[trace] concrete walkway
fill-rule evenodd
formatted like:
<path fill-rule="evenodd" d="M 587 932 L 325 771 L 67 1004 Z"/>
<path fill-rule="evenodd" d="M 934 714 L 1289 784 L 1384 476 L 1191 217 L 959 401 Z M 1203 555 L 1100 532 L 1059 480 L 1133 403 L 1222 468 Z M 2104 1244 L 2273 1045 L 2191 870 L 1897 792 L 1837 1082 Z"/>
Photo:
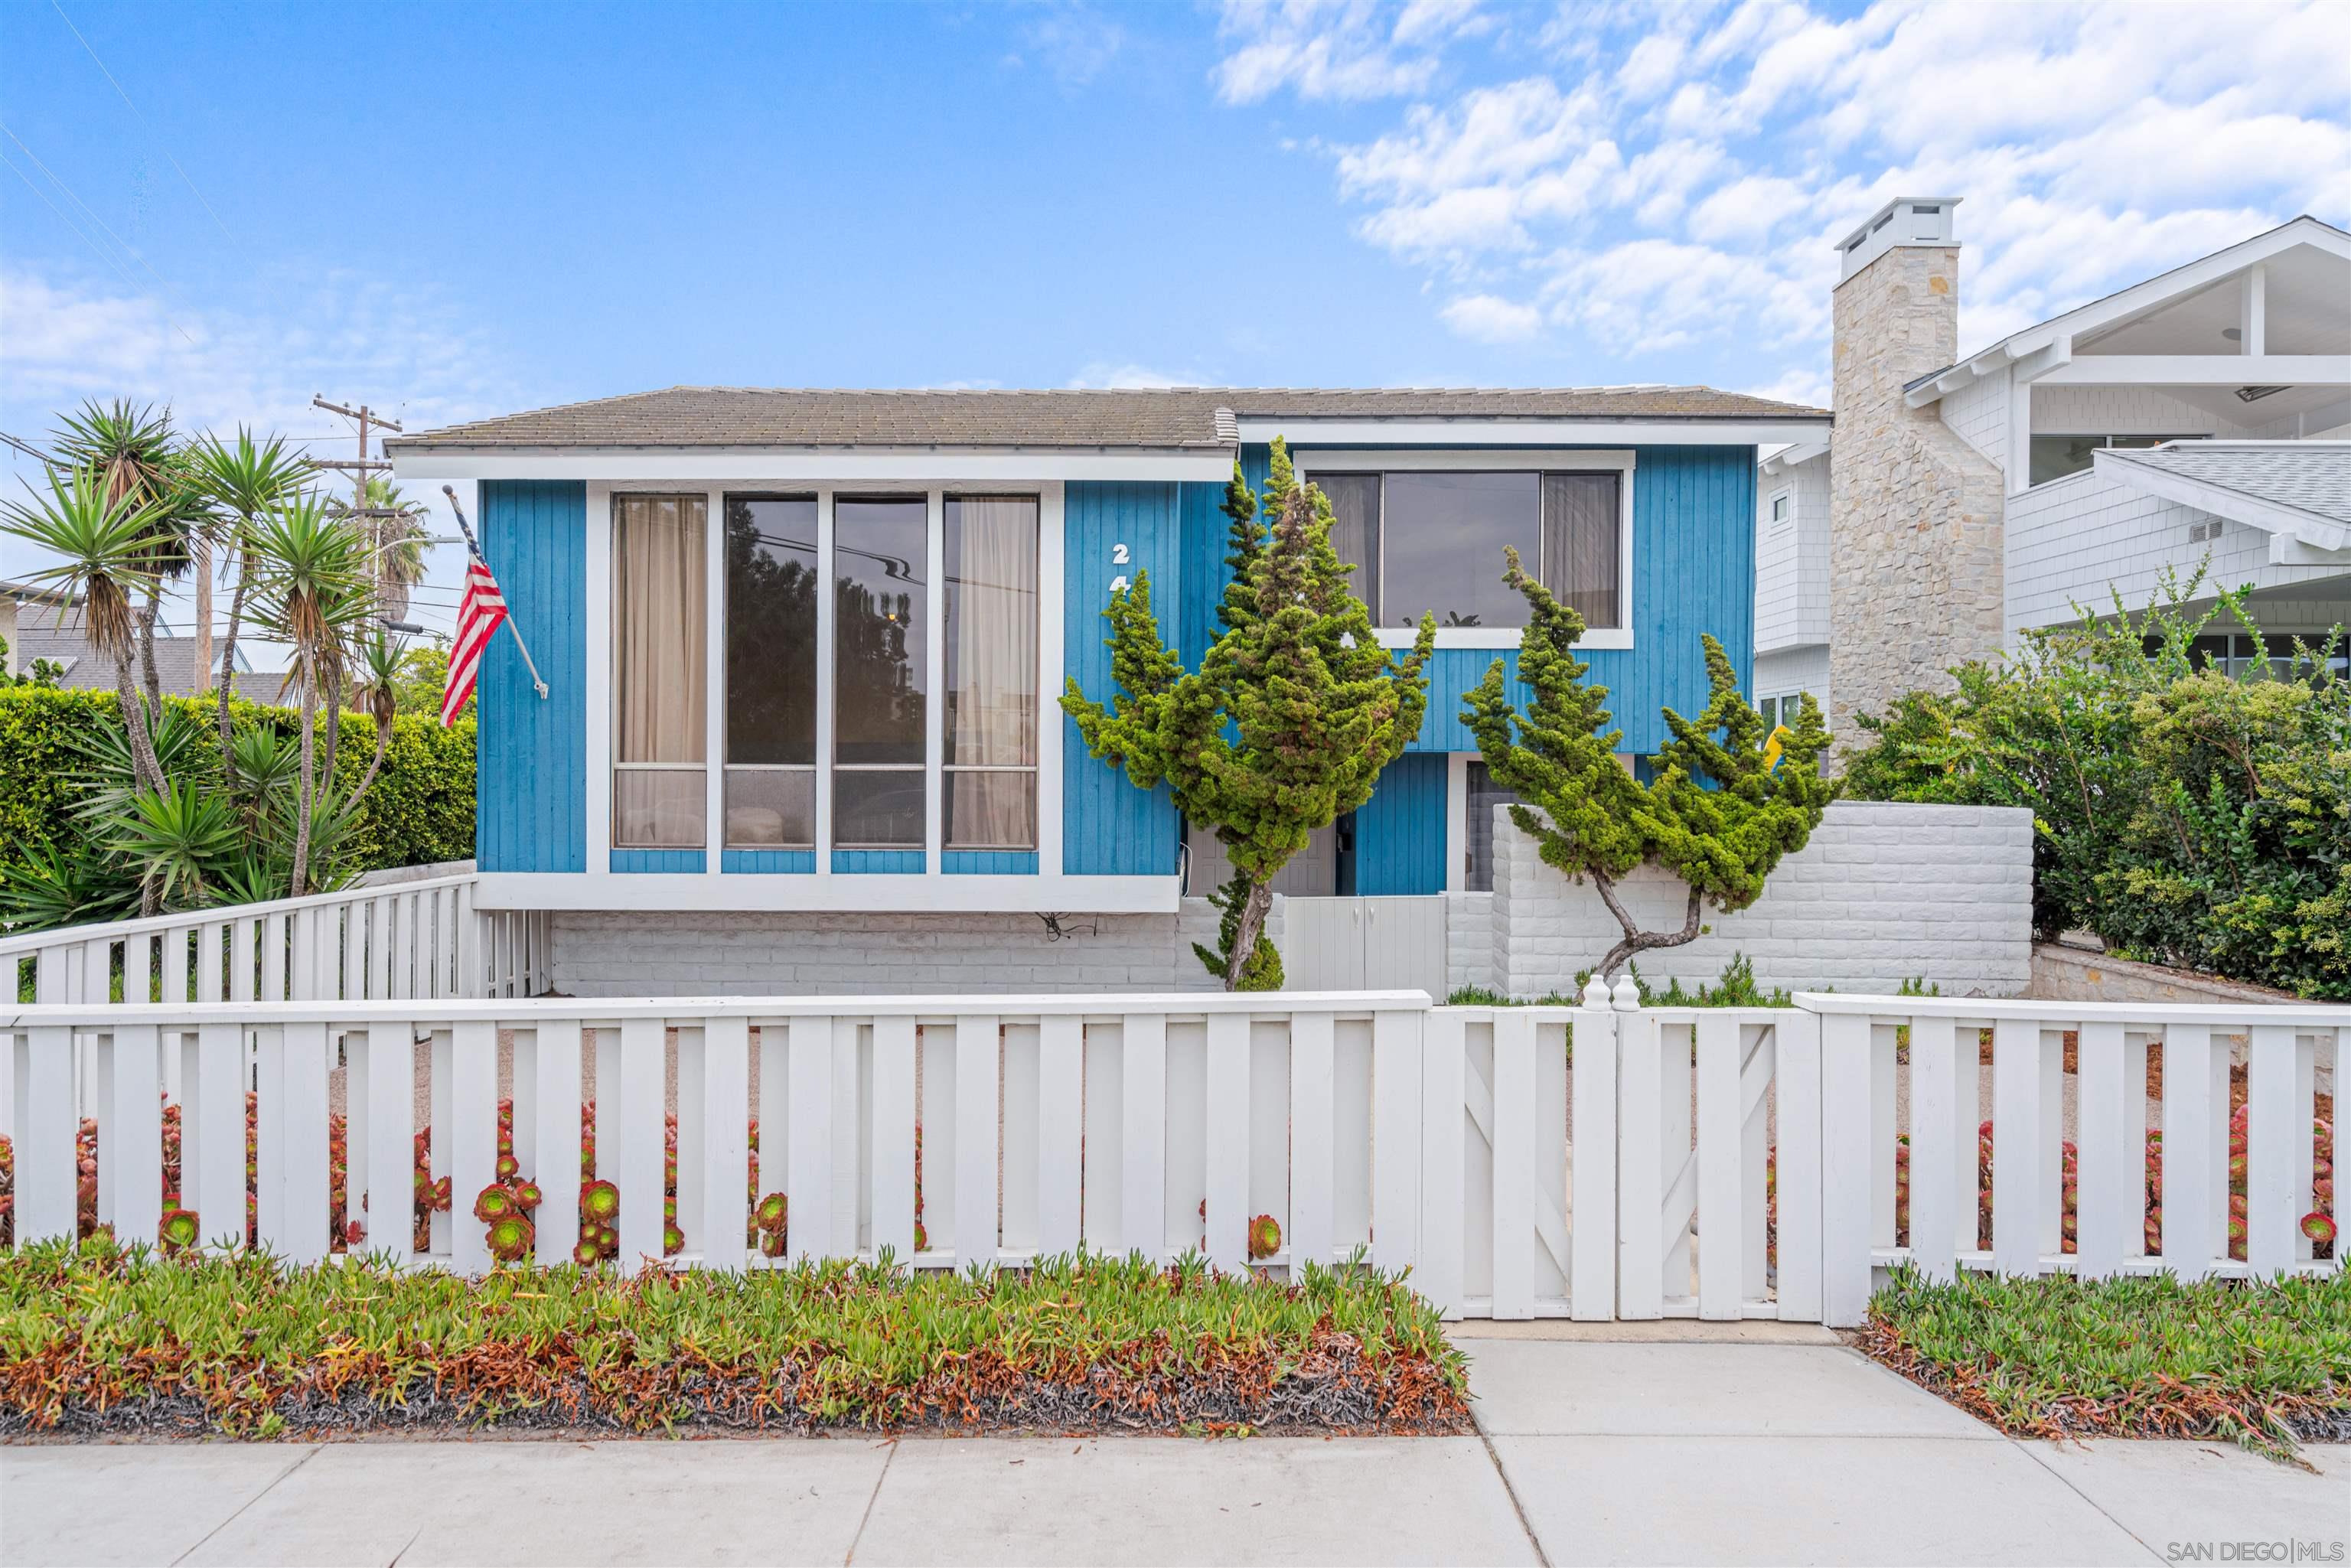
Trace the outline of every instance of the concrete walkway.
<path fill-rule="evenodd" d="M 1483 1436 L 1446 1439 L 857 1439 L 355 1442 L 319 1445 L 31 1445 L 0 1448 L 0 1562 L 17 1568 L 44 1563 L 2163 1563 L 2188 1543 L 2252 1541 L 2318 1542 L 2316 1562 L 2351 1533 L 2351 1448 L 2313 1450 L 2318 1476 L 2213 1444 L 2100 1443 L 2085 1448 L 2010 1442 L 1813 1331 L 1667 1324 L 1603 1341 L 1562 1324 L 1466 1329 Z"/>

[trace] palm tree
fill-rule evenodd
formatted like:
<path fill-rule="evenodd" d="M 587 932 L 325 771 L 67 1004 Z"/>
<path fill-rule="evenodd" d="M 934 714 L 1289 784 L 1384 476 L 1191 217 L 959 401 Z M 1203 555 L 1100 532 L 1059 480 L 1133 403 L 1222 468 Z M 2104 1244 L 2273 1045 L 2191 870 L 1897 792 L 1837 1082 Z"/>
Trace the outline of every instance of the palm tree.
<path fill-rule="evenodd" d="M 321 701 L 331 691 L 339 705 L 345 648 L 357 628 L 367 622 L 372 608 L 364 538 L 352 522 L 333 516 L 328 502 L 312 491 L 273 506 L 257 523 L 246 547 L 255 559 L 260 622 L 293 646 L 300 729 L 296 829 L 289 895 L 300 896 L 307 889 L 312 822 L 322 793 L 317 743 L 317 718 Z M 331 729 L 326 781 L 331 782 Z"/>
<path fill-rule="evenodd" d="M 229 699 L 233 686 L 236 643 L 255 568 L 249 545 L 257 517 L 302 492 L 311 471 L 278 435 L 258 444 L 249 430 L 240 425 L 233 447 L 212 434 L 200 439 L 191 450 L 190 460 L 196 483 L 204 497 L 232 517 L 225 545 L 237 570 L 222 648 L 217 689 L 217 725 L 225 770 L 229 768 L 232 744 Z"/>
<path fill-rule="evenodd" d="M 374 555 L 373 585 L 380 614 L 392 620 L 404 619 L 409 603 L 409 590 L 424 577 L 425 519 L 429 508 L 423 503 L 405 500 L 399 486 L 384 477 L 368 477 L 364 492 Z"/>
<path fill-rule="evenodd" d="M 61 559 L 61 564 L 34 571 L 34 580 L 53 583 L 79 601 L 86 634 L 94 650 L 115 664 L 118 695 L 138 786 L 160 791 L 165 785 L 147 718 L 135 692 L 131 662 L 139 619 L 132 601 L 153 583 L 158 534 L 167 505 L 143 501 L 136 490 L 111 494 L 98 470 L 79 465 L 65 472 L 50 469 L 46 497 L 27 485 L 30 502 L 0 502 L 0 529 Z"/>
<path fill-rule="evenodd" d="M 406 641 L 378 630 L 360 643 L 360 679 L 353 689 L 374 726 L 376 743 L 375 754 L 365 775 L 351 794 L 354 800 L 369 789 L 382 766 L 391 742 L 398 705 L 398 688 L 403 675 L 406 657 Z"/>
<path fill-rule="evenodd" d="M 193 488 L 167 409 L 158 415 L 152 405 L 138 407 L 127 399 L 102 405 L 92 399 L 76 413 L 63 416 L 52 437 L 58 457 L 68 465 L 94 470 L 110 500 L 133 499 L 156 509 L 146 567 L 146 602 L 136 627 L 141 674 L 150 706 L 160 712 L 162 703 L 152 641 L 164 582 L 198 563 L 198 618 L 209 625 L 209 556 L 202 525 L 206 511 L 202 496 Z"/>

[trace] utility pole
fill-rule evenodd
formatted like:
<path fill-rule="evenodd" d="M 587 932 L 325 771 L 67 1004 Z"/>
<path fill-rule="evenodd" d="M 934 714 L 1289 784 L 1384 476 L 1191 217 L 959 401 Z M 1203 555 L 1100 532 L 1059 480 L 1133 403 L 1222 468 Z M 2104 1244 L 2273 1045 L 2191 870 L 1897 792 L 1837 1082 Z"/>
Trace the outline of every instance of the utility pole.
<path fill-rule="evenodd" d="M 358 455 L 355 462 L 309 458 L 312 467 L 351 470 L 354 489 L 351 515 L 366 520 L 366 534 L 371 545 L 370 562 L 378 608 L 388 612 L 392 610 L 391 586 L 386 576 L 386 541 L 382 520 L 401 516 L 399 509 L 371 507 L 368 492 L 371 473 L 391 469 L 391 462 L 369 457 L 370 425 L 402 434 L 402 424 L 362 403 L 354 409 L 325 399 L 322 395 L 314 395 L 312 405 L 356 422 L 358 435 Z M 405 612 L 404 588 L 399 612 Z"/>

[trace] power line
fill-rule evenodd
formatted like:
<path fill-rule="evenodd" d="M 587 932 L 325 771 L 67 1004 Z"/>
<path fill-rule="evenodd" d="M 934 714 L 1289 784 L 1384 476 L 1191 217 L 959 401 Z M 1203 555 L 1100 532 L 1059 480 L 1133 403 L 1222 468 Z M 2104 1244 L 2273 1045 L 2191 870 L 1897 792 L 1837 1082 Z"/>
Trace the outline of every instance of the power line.
<path fill-rule="evenodd" d="M 7 135 L 43 174 L 55 183 L 114 241 L 119 247 L 167 289 L 172 287 L 137 250 L 121 238 L 78 193 L 72 187 L 46 164 L 31 148 L 4 121 L 0 121 L 0 132 Z"/>
<path fill-rule="evenodd" d="M 42 191 L 37 183 L 4 152 L 0 152 L 0 158 L 63 223 L 113 267 L 134 294 L 140 292 L 140 287 L 117 258 L 96 242 Z M 163 319 L 193 347 L 199 347 L 191 335 L 166 311 Z"/>
<path fill-rule="evenodd" d="M 57 0 L 52 0 L 52 6 L 143 127 L 158 143 L 165 156 L 232 246 L 237 246 L 237 241 L 201 191 L 171 152 L 167 142 L 159 135 L 87 39 L 72 23 Z"/>

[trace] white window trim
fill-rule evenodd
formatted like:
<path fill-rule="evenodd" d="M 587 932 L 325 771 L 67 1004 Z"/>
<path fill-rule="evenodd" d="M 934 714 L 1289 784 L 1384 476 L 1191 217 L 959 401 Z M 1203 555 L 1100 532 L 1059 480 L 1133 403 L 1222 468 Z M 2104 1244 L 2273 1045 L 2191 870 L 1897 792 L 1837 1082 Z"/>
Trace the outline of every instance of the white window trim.
<path fill-rule="evenodd" d="M 684 907 L 672 873 L 611 873 L 613 759 L 612 499 L 622 494 L 705 494 L 709 508 L 708 684 L 705 745 L 706 798 L 704 879 L 723 874 L 726 691 L 724 507 L 726 494 L 813 490 L 817 500 L 817 569 L 820 586 L 833 580 L 835 494 L 922 496 L 927 500 L 929 595 L 925 751 L 926 810 L 924 873 L 842 876 L 860 890 L 826 893 L 819 884 L 831 878 L 835 653 L 832 596 L 820 589 L 818 598 L 816 837 L 812 873 L 737 874 L 726 882 L 727 906 L 747 908 L 904 908 L 906 885 L 956 885 L 952 907 L 1021 909 L 1158 908 L 1158 892 L 1123 886 L 1106 903 L 1092 902 L 1062 879 L 1062 726 L 1057 698 L 1062 683 L 1065 495 L 1061 479 L 837 480 L 800 486 L 758 474 L 725 479 L 593 481 L 587 484 L 587 632 L 590 648 L 586 734 L 588 879 L 600 890 L 538 907 Z M 1034 495 L 1040 504 L 1036 875 L 943 875 L 944 740 L 944 503 L 950 494 Z M 1088 888 L 1113 881 L 1173 884 L 1175 878 L 1098 879 L 1079 879 Z M 948 908 L 928 891 L 921 902 Z M 578 883 L 579 873 L 544 873 Z"/>
<path fill-rule="evenodd" d="M 1308 481 L 1316 472 L 1343 473 L 1436 471 L 1501 472 L 1619 471 L 1620 508 L 1619 598 L 1624 624 L 1615 628 L 1587 630 L 1575 646 L 1584 650 L 1630 650 L 1635 646 L 1634 585 L 1635 452 L 1631 449 L 1557 448 L 1468 451 L 1298 450 L 1291 455 L 1299 479 Z M 1436 645 L 1440 649 L 1505 651 L 1520 647 L 1523 628 L 1438 628 Z M 1383 647 L 1410 648 L 1416 635 L 1416 629 L 1379 627 L 1374 632 Z"/>
<path fill-rule="evenodd" d="M 1796 515 L 1792 488 L 1784 487 L 1771 493 L 1767 502 L 1766 519 L 1768 528 L 1774 534 L 1785 532 L 1794 523 Z M 1782 502 L 1786 503 L 1785 515 L 1780 515 L 1778 509 Z"/>

